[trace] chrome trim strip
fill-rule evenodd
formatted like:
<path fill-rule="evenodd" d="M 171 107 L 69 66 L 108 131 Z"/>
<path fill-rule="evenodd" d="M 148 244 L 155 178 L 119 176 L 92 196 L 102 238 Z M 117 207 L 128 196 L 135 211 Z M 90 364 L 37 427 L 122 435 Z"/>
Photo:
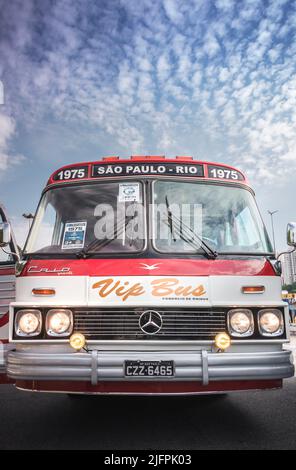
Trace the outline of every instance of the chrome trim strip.
<path fill-rule="evenodd" d="M 98 381 L 98 372 L 97 374 L 98 368 L 98 352 L 97 350 L 93 350 L 91 354 L 91 384 L 93 385 L 97 385 Z"/>
<path fill-rule="evenodd" d="M 163 341 L 157 340 L 146 341 L 136 340 L 92 340 L 88 342 L 88 346 L 110 346 L 114 347 L 119 346 L 134 346 L 139 348 L 139 346 L 144 347 L 148 345 L 160 347 L 167 346 L 196 346 L 197 344 L 203 346 L 207 345 L 214 346 L 214 340 L 167 340 Z M 267 337 L 263 339 L 250 340 L 246 339 L 238 340 L 233 339 L 231 344 L 255 344 L 259 345 L 268 344 L 286 344 L 290 342 L 289 339 L 267 339 Z M 33 340 L 26 339 L 25 344 L 37 345 L 60 344 L 69 344 L 69 339 L 54 339 L 46 340 L 31 339 Z M 14 344 L 24 344 L 24 340 L 21 338 L 17 340 L 10 336 L 9 341 Z"/>
<path fill-rule="evenodd" d="M 7 360 L 8 352 L 14 347 L 6 343 L 5 344 L 1 343 L 1 339 L 0 341 L 0 374 L 5 374 L 6 376 L 7 368 Z"/>
<path fill-rule="evenodd" d="M 202 363 L 203 385 L 208 385 L 209 383 L 209 379 L 208 360 L 208 353 L 206 350 L 202 350 L 201 352 L 202 358 Z"/>
<path fill-rule="evenodd" d="M 15 264 L 8 264 L 6 265 L 2 265 L 0 266 L 0 270 L 13 269 L 15 268 Z"/>

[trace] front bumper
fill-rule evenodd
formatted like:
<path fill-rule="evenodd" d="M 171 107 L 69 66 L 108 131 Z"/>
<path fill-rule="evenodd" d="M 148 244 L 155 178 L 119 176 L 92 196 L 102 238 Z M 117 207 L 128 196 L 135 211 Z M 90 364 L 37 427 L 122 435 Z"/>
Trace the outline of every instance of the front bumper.
<path fill-rule="evenodd" d="M 2 343 L 0 339 L 0 384 L 7 384 L 12 382 L 7 377 L 7 358 L 9 350 L 13 347 L 10 345 L 6 343 Z"/>
<path fill-rule="evenodd" d="M 2 348 L 1 343 L 0 346 L 0 376 L 5 375 L 6 373 L 6 363 L 7 353 L 6 349 Z"/>
<path fill-rule="evenodd" d="M 88 353 L 57 353 L 14 351 L 9 352 L 7 363 L 7 373 L 10 378 L 16 381 L 26 380 L 41 381 L 72 381 L 87 382 L 94 386 L 101 382 L 110 382 L 115 381 L 128 382 L 141 380 L 146 382 L 161 381 L 179 382 L 196 381 L 205 386 L 213 382 L 221 381 L 262 380 L 274 380 L 287 378 L 294 375 L 294 368 L 291 357 L 291 352 L 283 350 L 270 352 L 216 353 L 205 350 L 191 351 L 141 351 L 105 351 L 95 350 Z M 175 376 L 171 378 L 152 377 L 124 377 L 124 360 L 160 361 L 173 360 L 175 364 Z"/>

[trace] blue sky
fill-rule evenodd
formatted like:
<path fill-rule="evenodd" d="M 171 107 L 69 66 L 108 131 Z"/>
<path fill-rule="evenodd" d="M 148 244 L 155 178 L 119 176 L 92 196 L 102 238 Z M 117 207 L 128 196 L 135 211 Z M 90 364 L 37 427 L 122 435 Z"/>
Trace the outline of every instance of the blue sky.
<path fill-rule="evenodd" d="M 5 102 L 0 108 L 0 199 L 9 209 L 20 240 L 25 232 L 21 214 L 25 211 L 34 211 L 42 189 L 50 173 L 60 166 L 72 162 L 98 159 L 104 155 L 156 154 L 177 155 L 192 155 L 198 159 L 224 162 L 238 167 L 245 171 L 256 191 L 259 205 L 269 228 L 267 209 L 278 210 L 276 234 L 278 247 L 285 248 L 285 225 L 290 220 L 296 220 L 294 179 L 296 161 L 296 2 L 284 0 L 114 0 L 102 1 L 78 0 L 74 2 L 66 0 L 0 0 L 0 80 L 4 83 Z"/>

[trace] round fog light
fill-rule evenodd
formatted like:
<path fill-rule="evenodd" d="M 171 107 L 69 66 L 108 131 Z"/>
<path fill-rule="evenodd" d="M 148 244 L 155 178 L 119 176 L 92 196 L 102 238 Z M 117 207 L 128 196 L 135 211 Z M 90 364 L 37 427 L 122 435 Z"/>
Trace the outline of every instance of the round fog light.
<path fill-rule="evenodd" d="M 70 346 L 77 351 L 81 350 L 85 345 L 86 344 L 86 340 L 83 334 L 79 333 L 74 333 L 70 338 Z"/>
<path fill-rule="evenodd" d="M 223 350 L 223 351 L 230 347 L 231 343 L 231 340 L 228 334 L 226 333 L 220 333 L 216 335 L 215 340 L 215 344 L 217 348 Z"/>

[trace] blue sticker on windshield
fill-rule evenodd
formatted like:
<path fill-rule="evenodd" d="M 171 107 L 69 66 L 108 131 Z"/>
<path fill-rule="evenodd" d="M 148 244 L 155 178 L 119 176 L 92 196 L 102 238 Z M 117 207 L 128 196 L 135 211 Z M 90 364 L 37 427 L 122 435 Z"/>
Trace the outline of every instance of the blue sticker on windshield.
<path fill-rule="evenodd" d="M 81 249 L 84 247 L 87 222 L 67 222 L 65 225 L 64 236 L 63 238 L 62 249 Z"/>

